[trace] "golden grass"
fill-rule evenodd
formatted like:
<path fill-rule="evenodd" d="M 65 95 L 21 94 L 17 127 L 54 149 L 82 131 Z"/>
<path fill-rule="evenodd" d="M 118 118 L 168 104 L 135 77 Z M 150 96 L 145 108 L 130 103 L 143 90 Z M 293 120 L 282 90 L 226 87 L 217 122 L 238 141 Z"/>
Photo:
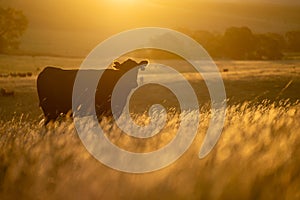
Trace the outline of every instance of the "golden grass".
<path fill-rule="evenodd" d="M 198 159 L 198 153 L 209 121 L 210 111 L 201 110 L 201 120 L 197 137 L 187 152 L 171 166 L 155 172 L 144 174 L 131 174 L 119 172 L 104 166 L 92 157 L 85 149 L 77 135 L 73 123 L 67 120 L 47 128 L 43 127 L 39 122 L 23 117 L 0 122 L 0 199 L 141 199 L 300 199 L 300 122 L 300 102 L 290 103 L 284 100 L 276 104 L 266 100 L 261 102 L 247 102 L 240 104 L 232 105 L 227 108 L 227 115 L 224 130 L 220 139 L 213 151 L 205 158 L 201 160 Z M 172 134 L 167 137 L 160 136 L 157 141 L 152 140 L 150 144 L 156 147 L 159 143 L 169 139 Z M 172 132 L 176 126 L 177 120 L 170 120 L 171 124 L 166 128 L 164 132 Z M 125 146 L 131 147 L 130 140 L 126 140 Z M 118 134 L 113 131 L 106 134 L 110 136 Z M 139 120 L 145 120 L 145 116 L 141 116 Z M 118 137 L 119 141 L 125 137 Z"/>

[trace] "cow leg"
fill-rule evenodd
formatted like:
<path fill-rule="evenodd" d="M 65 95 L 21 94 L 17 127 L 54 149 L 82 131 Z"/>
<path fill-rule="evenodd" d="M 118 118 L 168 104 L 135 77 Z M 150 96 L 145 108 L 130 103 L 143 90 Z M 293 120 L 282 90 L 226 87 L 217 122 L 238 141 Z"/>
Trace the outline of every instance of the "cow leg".
<path fill-rule="evenodd" d="M 45 122 L 44 123 L 45 126 L 49 124 L 50 122 L 54 122 L 58 117 L 59 116 L 55 113 L 48 113 L 45 118 Z"/>
<path fill-rule="evenodd" d="M 45 125 L 46 127 L 51 120 L 47 117 L 45 117 L 44 123 L 44 127 Z"/>

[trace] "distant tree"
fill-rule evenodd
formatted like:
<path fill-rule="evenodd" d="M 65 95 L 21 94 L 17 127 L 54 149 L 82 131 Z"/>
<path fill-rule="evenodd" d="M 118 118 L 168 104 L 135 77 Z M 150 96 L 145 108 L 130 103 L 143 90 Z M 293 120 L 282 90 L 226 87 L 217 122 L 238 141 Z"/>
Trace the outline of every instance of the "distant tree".
<path fill-rule="evenodd" d="M 300 31 L 293 31 L 286 33 L 286 36 L 276 33 L 255 34 L 247 27 L 231 27 L 227 29 L 223 35 L 207 31 L 199 30 L 194 31 L 192 30 L 181 28 L 180 31 L 188 35 L 194 39 L 214 58 L 223 58 L 237 60 L 276 60 L 282 59 L 284 55 L 283 52 L 300 52 Z M 184 43 L 171 35 L 162 35 L 150 41 L 152 43 L 164 43 L 169 46 L 174 45 L 179 46 L 181 50 L 187 49 L 191 50 Z"/>
<path fill-rule="evenodd" d="M 26 29 L 28 24 L 27 18 L 26 18 L 22 12 L 23 11 L 16 10 L 12 8 L 4 8 L 0 7 L 0 53 L 10 49 L 13 49 L 18 48 L 20 42 L 20 38 Z"/>
<path fill-rule="evenodd" d="M 206 31 L 196 31 L 191 34 L 191 35 L 198 43 L 202 45 L 209 54 L 213 57 L 220 57 L 222 56 L 221 49 L 221 35 L 216 34 Z"/>
<path fill-rule="evenodd" d="M 252 32 L 248 27 L 232 27 L 227 29 L 226 29 L 225 33 L 222 39 L 222 48 L 224 52 L 225 57 L 227 57 L 233 59 L 252 59 L 254 58 L 255 50 L 257 46 L 257 42 L 255 37 Z"/>
<path fill-rule="evenodd" d="M 256 53 L 257 58 L 265 60 L 265 59 L 270 60 L 278 60 L 282 58 L 283 56 L 282 50 L 283 50 L 282 44 L 281 44 L 279 39 L 278 41 L 278 36 L 274 37 L 276 35 L 270 34 L 258 34 L 260 35 L 256 35 L 258 43 Z"/>
<path fill-rule="evenodd" d="M 289 51 L 300 52 L 300 31 L 289 31 L 291 32 L 287 32 L 286 35 L 287 44 L 287 48 Z"/>
<path fill-rule="evenodd" d="M 274 40 L 278 43 L 280 49 L 283 50 L 286 48 L 287 44 L 284 36 L 280 34 L 276 33 L 267 33 L 266 35 L 270 38 Z"/>

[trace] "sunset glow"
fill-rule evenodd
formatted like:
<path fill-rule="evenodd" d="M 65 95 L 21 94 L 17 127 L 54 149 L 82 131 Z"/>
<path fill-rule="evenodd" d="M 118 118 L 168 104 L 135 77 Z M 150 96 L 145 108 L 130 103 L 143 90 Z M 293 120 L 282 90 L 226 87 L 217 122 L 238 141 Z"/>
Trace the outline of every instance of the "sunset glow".
<path fill-rule="evenodd" d="M 132 200 L 171 199 L 207 200 L 232 199 L 300 199 L 300 92 L 300 0 L 0 0 L 0 199 L 43 199 L 47 200 L 58 199 L 70 200 L 77 199 L 128 199 Z"/>

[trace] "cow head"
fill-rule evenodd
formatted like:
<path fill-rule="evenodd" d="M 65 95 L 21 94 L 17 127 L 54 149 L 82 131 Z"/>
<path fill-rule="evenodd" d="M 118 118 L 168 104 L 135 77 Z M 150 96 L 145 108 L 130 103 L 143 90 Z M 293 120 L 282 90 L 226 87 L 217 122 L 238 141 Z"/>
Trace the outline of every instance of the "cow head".
<path fill-rule="evenodd" d="M 123 88 L 122 90 L 125 91 L 130 90 L 137 87 L 138 86 L 137 79 L 139 69 L 144 70 L 146 66 L 148 63 L 149 62 L 145 60 L 140 62 L 139 63 L 131 59 L 127 59 L 127 60 L 120 64 L 119 62 L 114 62 L 114 66 L 113 66 L 117 71 L 116 76 L 120 81 L 120 78 L 124 76 L 124 74 L 126 74 L 126 78 L 122 79 L 122 83 L 121 84 Z"/>
<path fill-rule="evenodd" d="M 127 60 L 120 64 L 119 62 L 114 62 L 114 66 L 113 67 L 118 70 L 120 70 L 126 72 L 134 68 L 135 67 L 139 66 L 139 69 L 143 70 L 141 71 L 145 70 L 145 68 L 148 63 L 148 61 L 146 60 L 144 60 L 138 63 L 135 61 L 131 59 L 127 59 Z"/>

